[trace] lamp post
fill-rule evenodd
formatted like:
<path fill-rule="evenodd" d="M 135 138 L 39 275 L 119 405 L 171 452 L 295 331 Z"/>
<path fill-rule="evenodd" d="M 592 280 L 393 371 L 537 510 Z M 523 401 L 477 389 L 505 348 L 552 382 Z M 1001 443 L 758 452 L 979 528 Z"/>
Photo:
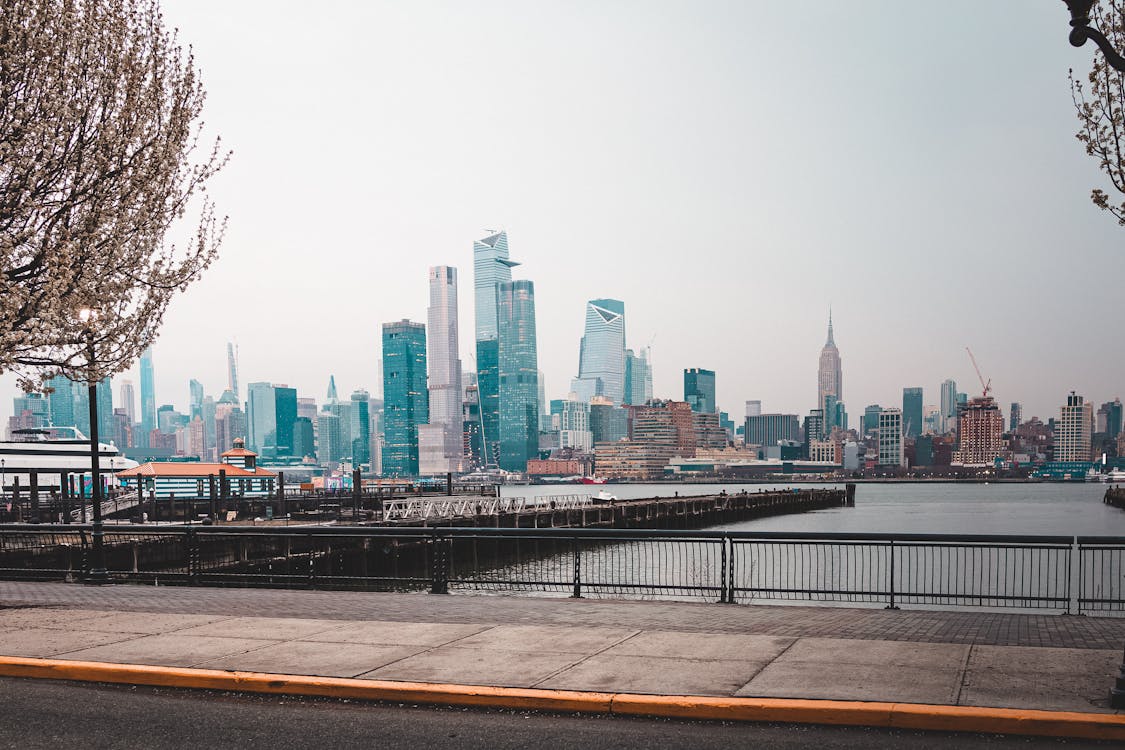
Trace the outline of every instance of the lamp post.
<path fill-rule="evenodd" d="M 1064 0 L 1071 14 L 1069 41 L 1075 47 L 1082 47 L 1087 40 L 1092 40 L 1102 51 L 1108 64 L 1116 70 L 1125 73 L 1125 57 L 1115 51 L 1107 38 L 1099 31 L 1091 27 L 1089 15 L 1095 0 Z"/>
<path fill-rule="evenodd" d="M 110 579 L 105 565 L 104 542 L 104 529 L 102 517 L 102 496 L 99 447 L 94 335 L 93 325 L 97 318 L 97 312 L 90 308 L 84 308 L 79 311 L 78 316 L 85 329 L 88 368 L 87 373 L 90 431 L 91 463 L 91 495 L 93 511 L 92 542 L 92 553 L 90 571 L 85 583 L 98 584 L 110 583 Z"/>

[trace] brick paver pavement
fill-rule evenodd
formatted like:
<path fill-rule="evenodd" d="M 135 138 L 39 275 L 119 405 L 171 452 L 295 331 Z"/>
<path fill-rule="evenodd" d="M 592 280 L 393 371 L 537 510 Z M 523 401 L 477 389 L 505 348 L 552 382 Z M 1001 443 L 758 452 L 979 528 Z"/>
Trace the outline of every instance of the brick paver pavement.
<path fill-rule="evenodd" d="M 423 593 L 383 593 L 227 588 L 158 587 L 125 585 L 99 587 L 60 583 L 0 582 L 0 607 L 47 607 L 164 613 L 188 613 L 236 616 L 427 622 L 623 627 L 648 630 L 838 638 L 958 644 L 1101 649 L 1121 649 L 1125 644 L 1125 618 L 983 612 L 863 609 L 823 606 L 777 606 L 478 595 L 434 595 Z"/>

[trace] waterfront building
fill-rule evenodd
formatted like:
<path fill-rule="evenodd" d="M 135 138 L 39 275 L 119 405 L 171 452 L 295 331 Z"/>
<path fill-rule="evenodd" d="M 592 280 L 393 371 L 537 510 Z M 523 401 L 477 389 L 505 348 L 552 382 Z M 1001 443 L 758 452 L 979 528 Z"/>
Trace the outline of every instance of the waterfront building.
<path fill-rule="evenodd" d="M 699 413 L 717 413 L 716 400 L 716 377 L 714 371 L 696 368 L 685 369 L 683 374 L 684 386 L 684 401 L 688 403 L 693 411 Z"/>
<path fill-rule="evenodd" d="M 474 242 L 474 294 L 476 354 L 482 433 L 486 457 L 484 464 L 495 464 L 498 459 L 500 409 L 499 350 L 499 301 L 501 284 L 512 282 L 511 268 L 520 264 L 510 260 L 507 233 L 502 231 Z"/>
<path fill-rule="evenodd" d="M 498 290 L 498 321 L 499 329 L 498 352 L 499 394 L 499 467 L 508 471 L 523 472 L 528 460 L 538 454 L 538 375 L 534 283 L 526 279 L 500 283 Z"/>
<path fill-rule="evenodd" d="M 383 475 L 397 477 L 417 476 L 419 472 L 418 426 L 429 422 L 428 406 L 426 344 L 426 333 L 424 324 L 403 320 L 398 322 L 384 324 L 382 340 L 384 383 L 384 422 Z"/>
<path fill-rule="evenodd" d="M 894 407 L 880 410 L 878 432 L 878 457 L 877 461 L 880 466 L 888 466 L 901 467 L 905 466 L 905 459 L 903 433 L 903 411 Z"/>
<path fill-rule="evenodd" d="M 953 463 L 963 465 L 983 465 L 992 464 L 999 457 L 1004 445 L 1002 438 L 1003 430 L 1003 418 L 998 405 L 992 397 L 978 397 L 972 399 L 958 411 L 958 447 L 953 456 Z"/>
<path fill-rule="evenodd" d="M 462 378 L 458 344 L 458 289 L 456 268 L 447 266 L 436 266 L 429 269 L 429 297 L 427 341 L 428 353 L 429 425 L 419 432 L 419 472 L 424 475 L 436 475 L 461 471 L 463 463 Z"/>
<path fill-rule="evenodd" d="M 958 401 L 958 394 L 956 382 L 952 379 L 946 379 L 941 386 L 941 401 L 940 406 L 942 418 L 941 432 L 946 433 L 951 431 L 955 428 L 956 424 Z"/>
<path fill-rule="evenodd" d="M 648 348 L 635 352 L 631 349 L 625 349 L 625 362 L 624 403 L 628 405 L 643 405 L 653 398 L 652 371 Z"/>
<path fill-rule="evenodd" d="M 141 355 L 139 363 L 140 387 L 141 433 L 146 436 L 158 427 L 156 416 L 156 406 L 154 386 L 154 372 L 151 345 Z"/>
<path fill-rule="evenodd" d="M 256 466 L 257 454 L 246 449 L 240 441 L 235 441 L 233 448 L 223 452 L 219 463 L 199 462 L 149 462 L 116 473 L 117 478 L 138 486 L 143 482 L 146 487 L 146 493 L 158 498 L 208 497 L 211 482 L 219 482 L 220 472 L 226 475 L 231 497 L 268 497 L 274 493 L 277 473 Z"/>
<path fill-rule="evenodd" d="M 811 462 L 834 464 L 838 466 L 843 464 L 843 444 L 837 441 L 828 439 L 823 440 L 819 439 L 813 439 L 809 444 L 807 448 L 807 460 Z"/>
<path fill-rule="evenodd" d="M 730 443 L 727 432 L 723 427 L 718 413 L 708 412 L 692 412 L 693 441 L 695 450 L 721 450 L 727 448 Z"/>
<path fill-rule="evenodd" d="M 1060 408 L 1060 419 L 1055 423 L 1054 442 L 1054 462 L 1085 462 L 1091 460 L 1091 442 L 1093 427 L 1093 417 L 1092 404 L 1085 402 L 1084 397 L 1076 394 L 1072 390 L 1067 399 L 1067 403 Z"/>
<path fill-rule="evenodd" d="M 781 414 L 773 413 L 747 417 L 745 423 L 745 441 L 747 445 L 756 445 L 764 448 L 778 445 L 782 441 L 792 441 L 799 442 L 801 438 L 800 420 L 797 414 Z"/>
<path fill-rule="evenodd" d="M 813 441 L 822 439 L 825 435 L 825 428 L 824 411 L 821 409 L 814 409 L 804 418 L 803 437 L 803 444 L 805 447 L 804 457 L 811 460 L 810 449 Z"/>
<path fill-rule="evenodd" d="M 840 355 L 834 340 L 831 310 L 829 315 L 827 341 L 820 352 L 818 372 L 818 381 L 817 408 L 824 409 L 826 402 L 826 396 L 832 396 L 838 401 L 842 399 L 842 364 Z"/>
<path fill-rule="evenodd" d="M 646 442 L 654 444 L 670 444 L 679 455 L 686 457 L 693 457 L 696 443 L 694 413 L 688 403 L 683 401 L 665 401 L 653 400 L 647 406 L 630 406 L 630 439 L 637 442 Z"/>
<path fill-rule="evenodd" d="M 1022 405 L 1018 402 L 1012 402 L 1010 406 L 1009 425 L 1009 430 L 1014 433 L 1022 423 Z"/>
<path fill-rule="evenodd" d="M 923 389 L 919 387 L 909 387 L 903 389 L 902 406 L 902 415 L 904 426 L 903 433 L 905 437 L 910 438 L 916 437 L 922 433 L 923 427 Z"/>
<path fill-rule="evenodd" d="M 578 376 L 574 380 L 571 388 L 581 400 L 588 402 L 595 396 L 604 396 L 616 404 L 625 402 L 625 331 L 624 302 L 613 299 L 596 299 L 588 301 L 586 306 L 584 334 L 580 343 Z"/>
<path fill-rule="evenodd" d="M 863 436 L 870 435 L 878 429 L 879 425 L 879 416 L 882 411 L 882 407 L 876 404 L 866 406 L 864 414 L 862 425 Z"/>
<path fill-rule="evenodd" d="M 623 440 L 609 443 L 600 443 L 595 445 L 595 472 L 600 478 L 619 480 L 645 481 L 661 478 L 664 473 L 664 467 L 677 452 L 673 443 L 640 442 L 633 440 Z"/>

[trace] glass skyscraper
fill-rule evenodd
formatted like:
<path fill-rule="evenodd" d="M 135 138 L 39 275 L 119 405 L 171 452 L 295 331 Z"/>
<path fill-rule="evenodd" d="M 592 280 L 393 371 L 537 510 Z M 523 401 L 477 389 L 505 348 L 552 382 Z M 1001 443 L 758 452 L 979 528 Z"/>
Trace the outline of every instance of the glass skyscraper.
<path fill-rule="evenodd" d="M 417 476 L 419 469 L 418 426 L 429 421 L 427 377 L 426 333 L 424 324 L 403 320 L 398 322 L 383 324 L 384 444 L 382 451 L 382 469 L 385 476 Z"/>
<path fill-rule="evenodd" d="M 266 445 L 275 445 L 276 435 L 276 403 L 272 385 L 267 382 L 248 383 L 247 412 L 249 449 L 260 454 Z"/>
<path fill-rule="evenodd" d="M 491 465 L 498 460 L 496 449 L 499 439 L 499 345 L 500 329 L 498 319 L 499 286 L 511 280 L 511 268 L 519 264 L 510 260 L 507 233 L 502 231 L 474 242 L 474 288 L 476 353 L 481 419 L 486 456 L 484 462 Z"/>
<path fill-rule="evenodd" d="M 587 302 L 584 335 L 581 340 L 578 376 L 571 387 L 580 400 L 588 402 L 593 396 L 604 396 L 616 404 L 624 403 L 625 396 L 625 331 L 624 302 L 612 299 L 595 299 Z"/>
<path fill-rule="evenodd" d="M 635 405 L 643 405 L 653 398 L 652 369 L 648 357 L 648 351 L 644 348 L 635 355 L 632 349 L 626 349 L 625 355 L 624 404 Z"/>
<path fill-rule="evenodd" d="M 903 388 L 903 396 L 901 417 L 903 429 L 903 436 L 911 438 L 921 435 L 923 428 L 923 389 L 919 387 Z"/>
<path fill-rule="evenodd" d="M 351 433 L 352 437 L 351 448 L 352 464 L 356 467 L 371 461 L 370 396 L 367 390 L 359 389 L 351 393 Z"/>
<path fill-rule="evenodd" d="M 526 470 L 527 461 L 538 454 L 538 375 L 534 288 L 534 283 L 525 279 L 498 284 L 498 315 L 499 333 L 498 360 L 499 382 L 499 464 L 502 469 L 521 472 Z"/>
<path fill-rule="evenodd" d="M 420 440 L 420 472 L 425 475 L 460 471 L 463 463 L 463 415 L 461 373 L 458 343 L 458 294 L 456 269 L 448 266 L 437 266 L 429 269 L 430 300 L 427 322 L 429 409 L 429 425 L 424 428 Z"/>
<path fill-rule="evenodd" d="M 139 365 L 140 377 L 140 388 L 141 432 L 144 439 L 139 443 L 143 447 L 148 447 L 149 433 L 157 427 L 154 385 L 154 373 L 151 347 L 147 347 L 141 356 Z"/>
<path fill-rule="evenodd" d="M 715 372 L 706 369 L 692 368 L 684 370 L 684 400 L 690 405 L 693 412 L 706 413 L 717 413 L 716 401 Z"/>

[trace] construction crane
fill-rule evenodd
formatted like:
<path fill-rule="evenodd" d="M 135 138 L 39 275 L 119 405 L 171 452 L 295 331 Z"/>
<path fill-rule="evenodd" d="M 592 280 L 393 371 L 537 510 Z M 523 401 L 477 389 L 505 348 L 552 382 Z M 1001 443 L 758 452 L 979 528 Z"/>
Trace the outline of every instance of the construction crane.
<path fill-rule="evenodd" d="M 982 398 L 988 398 L 988 395 L 991 388 L 991 380 L 989 379 L 986 384 L 974 355 L 969 347 L 965 347 L 967 351 L 975 370 L 982 387 Z"/>

